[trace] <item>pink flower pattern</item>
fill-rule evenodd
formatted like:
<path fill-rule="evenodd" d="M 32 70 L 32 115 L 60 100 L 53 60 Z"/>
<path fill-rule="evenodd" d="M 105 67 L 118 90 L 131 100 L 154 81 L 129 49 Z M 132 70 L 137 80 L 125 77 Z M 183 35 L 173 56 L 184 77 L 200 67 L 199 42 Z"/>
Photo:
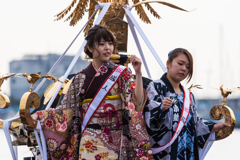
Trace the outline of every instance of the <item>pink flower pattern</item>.
<path fill-rule="evenodd" d="M 106 66 L 102 65 L 99 69 L 99 70 L 101 73 L 105 73 L 109 70 L 108 69 Z"/>
<path fill-rule="evenodd" d="M 135 105 L 133 103 L 129 102 L 128 105 L 129 110 L 130 114 L 131 114 L 134 109 L 135 111 Z"/>
<path fill-rule="evenodd" d="M 39 118 L 40 118 L 44 116 L 43 111 L 37 111 Z"/>
<path fill-rule="evenodd" d="M 64 131 L 67 129 L 67 125 L 65 121 L 61 126 L 61 130 Z"/>
<path fill-rule="evenodd" d="M 143 153 L 143 150 L 141 148 L 137 150 L 137 154 L 140 155 L 144 154 Z"/>
<path fill-rule="evenodd" d="M 135 118 L 138 120 L 142 119 L 143 117 L 142 113 L 138 111 L 134 113 Z"/>
<path fill-rule="evenodd" d="M 83 90 L 82 88 L 81 93 L 84 94 L 85 92 L 84 88 Z"/>

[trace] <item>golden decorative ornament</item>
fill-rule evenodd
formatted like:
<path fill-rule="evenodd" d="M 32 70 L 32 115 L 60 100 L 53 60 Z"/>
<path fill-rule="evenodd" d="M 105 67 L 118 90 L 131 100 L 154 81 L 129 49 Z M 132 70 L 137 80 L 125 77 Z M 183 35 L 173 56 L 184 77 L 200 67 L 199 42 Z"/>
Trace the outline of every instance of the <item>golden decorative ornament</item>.
<path fill-rule="evenodd" d="M 225 123 L 226 123 L 232 126 L 229 128 L 227 128 L 225 127 L 215 133 L 215 138 L 216 140 L 220 140 L 225 138 L 230 135 L 233 131 L 235 126 L 235 122 L 236 122 L 234 113 L 231 108 L 225 105 L 227 103 L 227 99 L 228 95 L 232 93 L 233 92 L 238 92 L 240 91 L 240 87 L 236 87 L 231 89 L 223 89 L 223 85 L 219 88 L 213 88 L 220 91 L 223 98 L 222 103 L 222 105 L 216 105 L 211 108 L 210 113 L 210 118 L 214 120 L 221 120 L 223 117 L 223 115 L 225 119 Z"/>
<path fill-rule="evenodd" d="M 193 84 L 187 89 L 190 91 L 194 88 L 202 89 L 201 85 L 193 85 Z"/>
<path fill-rule="evenodd" d="M 9 107 L 10 103 L 10 101 L 9 97 L 3 94 L 0 94 L 0 107 L 1 109 L 5 109 Z"/>
<path fill-rule="evenodd" d="M 128 0 L 114 0 L 110 1 L 96 0 L 84 0 L 72 0 L 72 1 L 69 6 L 56 15 L 54 15 L 58 18 L 54 19 L 57 21 L 61 19 L 68 14 L 75 5 L 77 5 L 76 6 L 70 14 L 64 21 L 70 21 L 69 25 L 72 26 L 76 25 L 79 20 L 81 20 L 86 11 L 90 13 L 88 13 L 88 18 L 90 18 L 95 11 L 95 6 L 99 3 L 104 3 L 111 2 L 111 5 L 100 24 L 102 25 L 106 25 L 107 27 L 111 27 L 106 22 L 114 18 L 120 20 L 124 22 L 123 20 L 125 12 L 124 7 L 129 4 Z M 134 6 L 137 13 L 142 21 L 148 24 L 152 23 L 151 22 L 145 10 L 142 5 L 144 4 L 145 6 L 150 12 L 154 17 L 159 19 L 161 18 L 159 14 L 153 8 L 150 4 L 151 3 L 157 3 L 168 6 L 169 7 L 183 11 L 187 11 L 187 10 L 167 2 L 156 0 L 149 1 L 145 1 L 133 0 L 134 5 L 131 7 L 134 8 Z M 95 18 L 96 13 L 95 14 L 91 20 L 89 21 L 84 30 L 85 36 L 87 32 L 92 26 Z M 117 48 L 117 50 L 122 52 L 126 52 L 126 46 L 122 47 Z M 120 32 L 115 34 L 119 34 L 120 38 L 123 34 L 126 34 L 123 32 Z M 124 31 L 127 32 L 127 26 Z M 87 9 L 87 8 L 89 2 L 89 9 Z M 113 32 L 114 32 L 111 28 L 109 29 Z M 124 36 L 125 40 L 127 37 L 127 33 L 125 38 Z M 119 41 L 118 36 L 117 39 Z M 122 44 L 120 45 L 124 45 L 126 44 Z"/>
<path fill-rule="evenodd" d="M 120 54 L 112 54 L 110 58 L 110 60 L 117 64 L 122 64 L 120 65 L 129 66 L 127 65 L 131 62 L 130 61 L 131 56 L 130 55 Z"/>
<path fill-rule="evenodd" d="M 47 105 L 53 95 L 58 87 L 63 77 L 63 76 L 59 78 L 59 80 L 52 83 L 48 86 L 44 93 L 44 100 L 43 104 L 46 105 Z M 72 80 L 70 80 L 66 79 L 62 86 L 60 90 L 51 107 L 51 108 L 55 108 L 59 100 L 62 93 L 65 94 L 66 94 L 67 91 L 70 84 L 71 84 Z"/>
<path fill-rule="evenodd" d="M 23 124 L 28 126 L 34 129 L 35 127 L 36 129 L 37 124 L 37 120 L 33 120 L 32 116 L 31 118 L 30 108 L 35 108 L 35 109 L 39 107 L 40 105 L 40 98 L 38 94 L 34 92 L 26 92 L 22 97 L 20 103 L 20 107 L 19 109 L 20 113 L 20 117 L 21 121 Z"/>
<path fill-rule="evenodd" d="M 13 121 L 12 122 L 9 128 L 12 132 L 13 131 L 17 132 L 20 124 L 22 122 L 20 121 L 22 120 L 18 119 Z M 0 128 L 3 128 L 3 121 L 4 120 L 0 119 Z"/>
<path fill-rule="evenodd" d="M 10 104 L 10 100 L 8 96 L 4 94 L 0 94 L 0 109 L 4 109 L 8 108 Z M 3 84 L 4 80 L 8 80 L 6 79 L 11 78 L 17 75 L 20 75 L 18 74 L 14 74 L 16 73 L 6 75 L 2 75 L 0 72 L 0 92 L 1 90 L 1 85 Z M 13 131 L 17 131 L 18 129 L 19 124 L 21 123 L 20 119 L 12 121 L 12 122 L 10 126 L 10 130 Z M 3 128 L 3 121 L 4 120 L 0 119 L 0 128 Z"/>
<path fill-rule="evenodd" d="M 1 87 L 5 79 L 6 81 L 7 79 L 15 76 L 16 75 L 18 74 L 12 73 L 14 74 L 2 75 L 0 72 L 0 90 L 1 92 Z"/>
<path fill-rule="evenodd" d="M 35 73 L 37 74 L 32 74 L 28 75 L 27 72 L 26 72 L 21 75 L 24 77 L 26 77 L 27 81 L 31 84 L 30 88 L 30 92 L 32 92 L 33 85 L 41 78 L 40 76 L 41 72 Z"/>
<path fill-rule="evenodd" d="M 128 27 L 128 23 L 117 17 L 116 17 L 114 18 L 113 18 L 107 21 L 105 21 L 105 25 L 112 31 L 115 36 L 117 40 L 117 51 L 122 52 L 127 52 L 127 43 Z"/>
<path fill-rule="evenodd" d="M 58 81 L 62 82 L 53 76 L 49 74 L 46 74 L 41 77 L 41 72 L 35 73 L 37 74 L 32 74 L 28 75 L 26 71 L 25 73 L 22 74 L 22 76 L 27 78 L 27 81 L 31 84 L 30 88 L 30 92 L 32 92 L 33 85 L 40 79 L 45 78 L 47 78 L 49 80 L 54 80 L 55 82 Z"/>
<path fill-rule="evenodd" d="M 226 123 L 232 126 L 230 128 L 224 127 L 224 128 L 220 130 L 215 133 L 215 138 L 216 140 L 220 140 L 225 138 L 229 136 L 233 131 L 235 126 L 235 117 L 233 112 L 232 109 L 227 106 L 223 105 L 216 105 L 212 107 L 210 111 L 210 118 L 214 120 L 221 120 L 223 117 L 223 115 L 225 119 L 225 123 Z"/>

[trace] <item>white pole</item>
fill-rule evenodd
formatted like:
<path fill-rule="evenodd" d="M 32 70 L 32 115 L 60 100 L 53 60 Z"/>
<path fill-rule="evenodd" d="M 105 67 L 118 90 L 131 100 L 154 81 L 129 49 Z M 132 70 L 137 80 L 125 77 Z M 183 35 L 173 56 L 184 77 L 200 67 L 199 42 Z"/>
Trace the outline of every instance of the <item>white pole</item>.
<path fill-rule="evenodd" d="M 146 70 L 149 78 L 151 78 L 151 75 L 149 69 L 147 65 L 146 60 L 145 58 L 141 47 L 136 33 L 132 22 L 126 14 L 126 16 L 127 20 L 133 36 L 139 52 L 141 56 L 141 58 L 145 67 Z"/>
<path fill-rule="evenodd" d="M 145 42 L 155 58 L 164 72 L 167 72 L 167 70 L 165 66 L 162 62 L 158 55 L 147 38 L 140 26 L 139 26 L 137 22 L 133 16 L 130 11 L 131 9 L 131 7 L 127 5 L 124 9 L 127 15 L 130 19 L 138 31 L 139 33 L 142 37 Z"/>

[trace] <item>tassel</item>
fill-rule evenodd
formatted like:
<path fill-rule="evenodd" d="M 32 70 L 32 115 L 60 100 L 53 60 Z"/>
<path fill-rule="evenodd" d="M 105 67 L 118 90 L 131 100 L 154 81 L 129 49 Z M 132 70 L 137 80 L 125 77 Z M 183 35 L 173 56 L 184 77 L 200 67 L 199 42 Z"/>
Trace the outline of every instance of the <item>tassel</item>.
<path fill-rule="evenodd" d="M 109 135 L 110 134 L 109 129 L 110 128 L 106 127 L 106 133 L 105 131 L 106 135 Z"/>
<path fill-rule="evenodd" d="M 115 127 L 118 128 L 120 127 L 120 123 L 118 119 Z"/>

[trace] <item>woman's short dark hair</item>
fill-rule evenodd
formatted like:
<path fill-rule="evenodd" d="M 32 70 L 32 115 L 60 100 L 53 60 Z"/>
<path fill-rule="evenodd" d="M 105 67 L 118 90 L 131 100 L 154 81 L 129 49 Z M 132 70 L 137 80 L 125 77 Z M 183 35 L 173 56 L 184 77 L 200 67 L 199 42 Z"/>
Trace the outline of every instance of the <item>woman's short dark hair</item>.
<path fill-rule="evenodd" d="M 193 59 L 191 53 L 187 50 L 183 48 L 176 48 L 170 52 L 169 55 L 168 59 L 170 62 L 170 64 L 173 60 L 175 58 L 180 54 L 184 54 L 188 57 L 189 63 L 189 75 L 188 73 L 187 80 L 188 80 L 187 83 L 190 82 L 191 79 L 193 74 Z"/>
<path fill-rule="evenodd" d="M 116 39 L 114 35 L 112 33 L 106 26 L 100 25 L 96 25 L 90 29 L 89 30 L 86 37 L 85 36 L 85 40 L 87 40 L 87 43 L 84 48 L 84 52 L 88 55 L 89 58 L 93 58 L 93 57 L 92 53 L 88 50 L 87 46 L 90 46 L 88 47 L 93 48 L 95 44 L 95 42 L 97 42 L 97 46 L 100 42 L 101 38 L 102 38 L 106 41 L 111 41 L 113 44 L 114 48 L 113 53 L 115 53 L 116 43 Z"/>

